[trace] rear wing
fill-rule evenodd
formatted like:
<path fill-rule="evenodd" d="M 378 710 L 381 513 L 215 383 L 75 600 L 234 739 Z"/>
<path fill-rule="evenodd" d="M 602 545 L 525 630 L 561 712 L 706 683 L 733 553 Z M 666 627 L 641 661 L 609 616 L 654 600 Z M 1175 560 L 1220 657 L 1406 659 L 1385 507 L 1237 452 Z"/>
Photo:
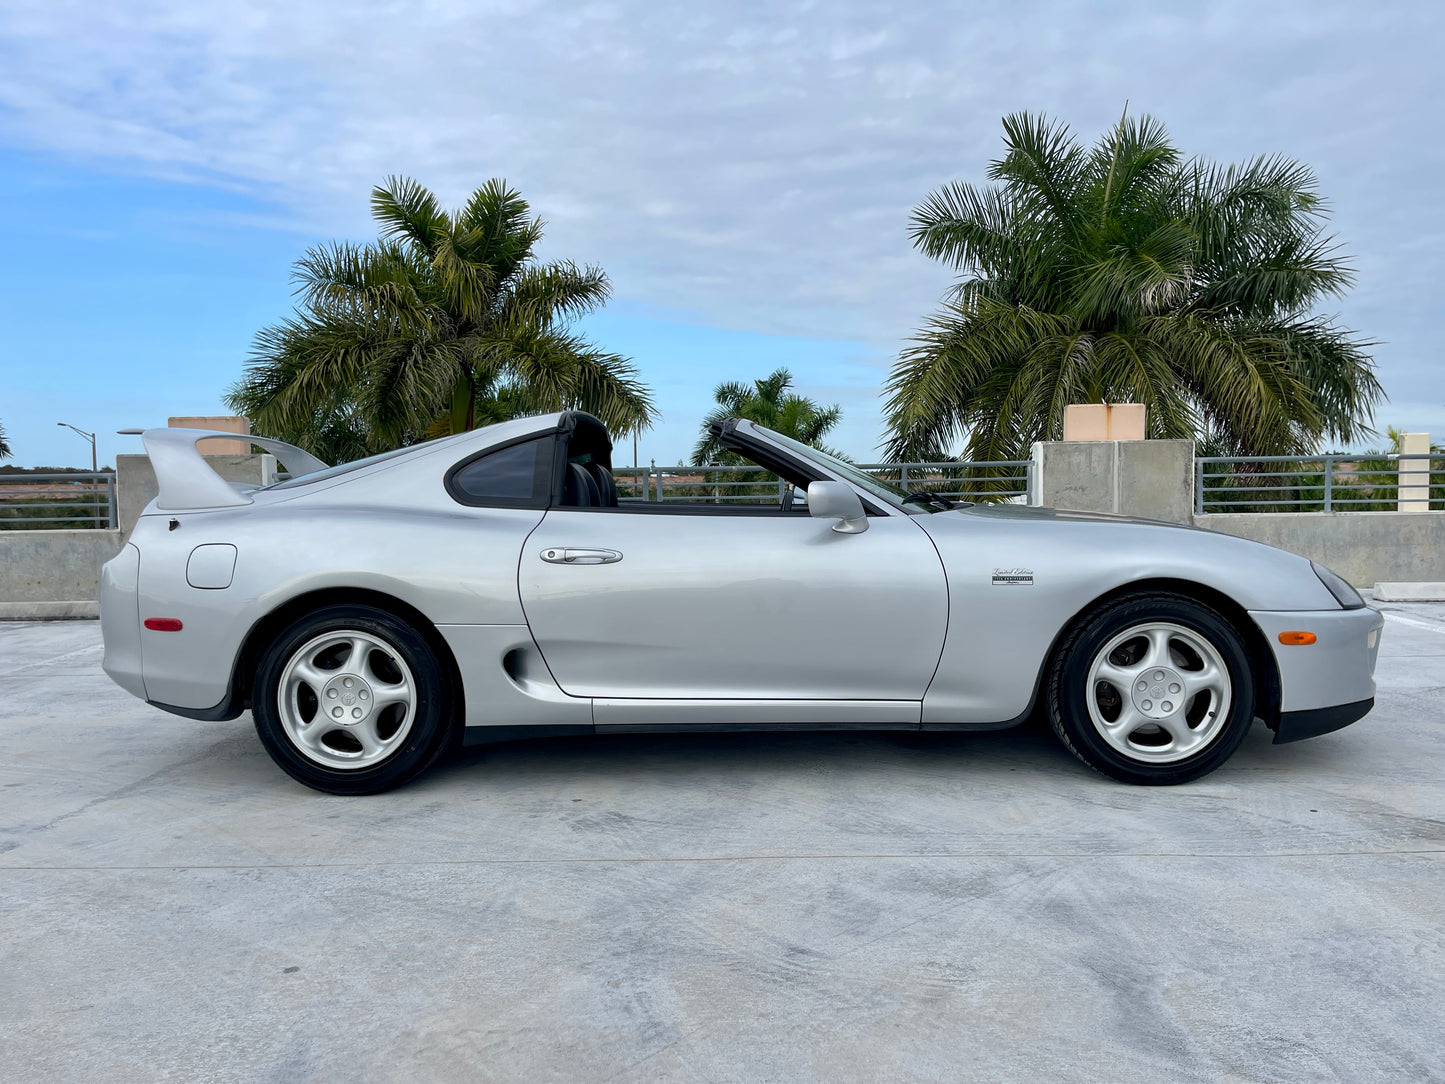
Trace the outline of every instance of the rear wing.
<path fill-rule="evenodd" d="M 198 441 L 214 438 L 245 441 L 263 448 L 272 454 L 295 476 L 325 469 L 329 465 L 303 450 L 275 439 L 231 432 L 179 428 L 121 429 L 120 435 L 140 435 L 158 482 L 157 508 L 168 511 L 248 505 L 254 502 L 239 487 L 223 479 L 202 456 L 197 447 Z"/>

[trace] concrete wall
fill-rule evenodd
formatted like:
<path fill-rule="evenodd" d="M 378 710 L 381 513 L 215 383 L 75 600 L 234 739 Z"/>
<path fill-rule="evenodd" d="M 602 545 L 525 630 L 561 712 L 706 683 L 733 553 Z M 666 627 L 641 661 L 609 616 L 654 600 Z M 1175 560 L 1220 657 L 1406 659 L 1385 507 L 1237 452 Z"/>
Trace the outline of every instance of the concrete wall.
<path fill-rule="evenodd" d="M 1043 506 L 1086 511 L 1108 512 L 1187 524 L 1192 517 L 1193 442 L 1180 440 L 1040 442 L 1032 446 L 1034 482 L 1032 503 Z"/>
<path fill-rule="evenodd" d="M 121 455 L 117 457 L 117 530 L 0 530 L 0 621 L 96 616 L 100 567 L 118 552 L 147 503 L 157 495 L 158 487 L 147 455 Z M 264 485 L 274 480 L 276 460 L 272 455 L 237 455 L 208 456 L 204 457 L 226 480 Z"/>
<path fill-rule="evenodd" d="M 1358 587 L 1395 582 L 1445 581 L 1445 511 L 1423 512 L 1254 513 L 1192 516 L 1194 525 L 1258 541 L 1308 557 L 1328 567 Z"/>
<path fill-rule="evenodd" d="M 100 567 L 120 550 L 125 536 L 118 530 L 0 530 L 0 619 L 24 619 L 95 616 Z"/>
<path fill-rule="evenodd" d="M 1380 583 L 1445 582 L 1445 512 L 1418 511 L 1391 513 L 1260 513 L 1193 515 L 1193 444 L 1188 441 L 1122 441 L 1042 442 L 1033 446 L 1034 503 L 1048 507 L 1117 513 L 1193 525 L 1259 541 L 1319 561 L 1361 588 Z"/>

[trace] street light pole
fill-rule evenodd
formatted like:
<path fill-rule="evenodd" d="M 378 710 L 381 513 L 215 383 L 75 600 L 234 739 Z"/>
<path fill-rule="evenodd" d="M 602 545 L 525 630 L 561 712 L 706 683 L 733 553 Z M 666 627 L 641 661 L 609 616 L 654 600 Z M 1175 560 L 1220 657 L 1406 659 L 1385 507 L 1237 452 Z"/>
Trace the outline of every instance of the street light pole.
<path fill-rule="evenodd" d="M 58 426 L 69 428 L 89 441 L 92 453 L 92 473 L 98 472 L 98 465 L 96 447 L 96 437 L 95 433 L 87 432 L 71 424 L 62 422 L 57 422 Z"/>
<path fill-rule="evenodd" d="M 87 432 L 73 425 L 63 422 L 57 422 L 58 426 L 70 429 L 89 441 L 92 453 L 92 474 L 98 473 L 98 463 L 96 445 L 96 434 L 92 432 Z M 92 489 L 95 494 L 93 524 L 99 526 L 100 519 L 98 493 Z M 96 480 L 92 478 L 90 483 L 93 489 Z"/>

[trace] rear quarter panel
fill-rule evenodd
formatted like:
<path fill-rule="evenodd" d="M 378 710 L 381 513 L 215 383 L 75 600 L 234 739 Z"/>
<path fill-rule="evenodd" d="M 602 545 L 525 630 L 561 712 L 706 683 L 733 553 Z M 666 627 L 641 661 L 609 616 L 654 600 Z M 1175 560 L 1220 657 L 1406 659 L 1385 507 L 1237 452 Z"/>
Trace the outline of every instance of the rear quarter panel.
<path fill-rule="evenodd" d="M 102 668 L 117 684 L 134 695 L 144 698 L 140 633 L 137 590 L 139 571 L 139 550 L 128 542 L 119 553 L 102 567 L 99 585 L 99 606 L 104 652 Z"/>
<path fill-rule="evenodd" d="M 184 623 L 181 633 L 140 631 L 146 699 L 179 707 L 205 709 L 224 701 L 237 655 L 249 631 L 262 617 L 303 594 L 333 588 L 370 589 L 402 600 L 436 624 L 485 625 L 525 624 L 515 583 L 521 543 L 542 517 L 539 510 L 464 508 L 445 496 L 438 476 L 433 493 L 424 486 L 408 500 L 382 500 L 372 487 L 338 486 L 306 497 L 234 509 L 143 515 L 132 538 L 140 552 L 139 586 L 140 616 L 177 617 Z M 238 548 L 234 579 L 226 589 L 199 589 L 187 584 L 186 562 L 194 547 L 209 543 L 228 543 Z"/>

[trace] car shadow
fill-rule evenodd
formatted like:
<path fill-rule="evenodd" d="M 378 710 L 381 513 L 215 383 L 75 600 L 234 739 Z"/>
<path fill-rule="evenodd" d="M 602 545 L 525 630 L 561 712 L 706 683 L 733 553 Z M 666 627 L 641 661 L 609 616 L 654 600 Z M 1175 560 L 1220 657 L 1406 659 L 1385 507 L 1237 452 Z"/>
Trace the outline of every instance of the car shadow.
<path fill-rule="evenodd" d="M 535 738 L 471 746 L 453 751 L 425 777 L 439 782 L 475 775 L 485 765 L 509 775 L 682 776 L 722 777 L 733 774 L 819 770 L 863 773 L 909 767 L 949 770 L 976 779 L 1022 772 L 1116 784 L 1086 767 L 1065 749 L 1046 723 L 1035 719 L 1004 730 L 944 732 L 861 731 L 787 731 L 620 734 Z M 1273 747 L 1271 731 L 1258 721 L 1234 756 L 1210 778 L 1255 771 L 1334 772 L 1349 752 L 1324 741 Z"/>
<path fill-rule="evenodd" d="M 543 737 L 477 745 L 454 750 L 406 788 L 409 792 L 466 788 L 499 780 L 539 785 L 582 780 L 614 785 L 685 781 L 702 784 L 746 785 L 764 779 L 826 773 L 837 782 L 891 774 L 893 779 L 947 775 L 950 785 L 1016 784 L 1030 778 L 1034 785 L 1121 785 L 1089 769 L 1070 754 L 1043 720 L 1033 719 L 1004 730 L 947 732 L 853 731 L 694 732 Z M 1299 779 L 1339 775 L 1354 755 L 1349 738 L 1334 737 L 1273 747 L 1271 731 L 1258 722 L 1230 761 L 1199 783 L 1217 782 L 1263 771 Z M 259 786 L 282 781 L 254 736 L 237 727 L 209 740 L 198 754 L 166 769 L 172 773 L 183 768 L 209 787 L 228 792 L 240 781 Z"/>

